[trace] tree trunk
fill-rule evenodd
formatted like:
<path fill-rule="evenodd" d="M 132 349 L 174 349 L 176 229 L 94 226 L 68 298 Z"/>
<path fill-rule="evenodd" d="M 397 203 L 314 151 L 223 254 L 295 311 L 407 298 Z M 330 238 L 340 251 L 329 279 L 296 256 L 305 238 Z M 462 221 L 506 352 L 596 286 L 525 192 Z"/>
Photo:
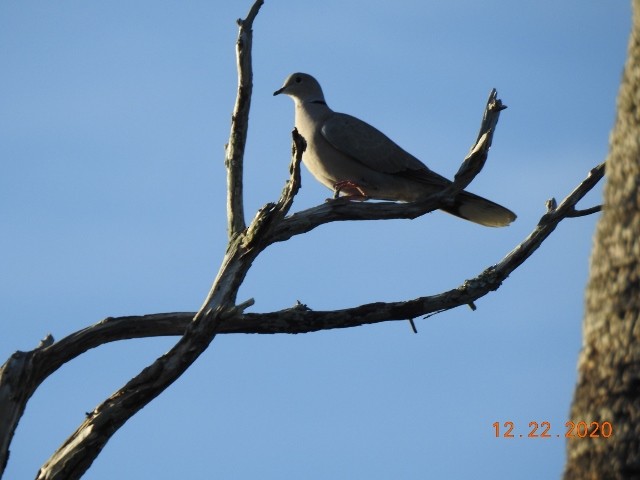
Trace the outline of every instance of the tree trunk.
<path fill-rule="evenodd" d="M 573 429 L 568 440 L 565 479 L 640 478 L 640 321 L 640 196 L 640 0 L 633 0 L 633 26 L 628 48 L 628 55 L 618 99 L 616 121 L 610 140 L 610 152 L 606 163 L 607 181 L 604 190 L 604 207 L 602 216 L 597 225 L 591 261 L 590 276 L 586 292 L 586 307 L 583 330 L 583 347 L 578 364 L 579 375 L 569 420 L 577 426 L 582 420 L 588 427 L 588 435 L 581 439 L 586 430 Z M 608 427 L 607 422 L 612 426 L 611 436 Z M 595 434 L 600 438 L 589 438 Z"/>

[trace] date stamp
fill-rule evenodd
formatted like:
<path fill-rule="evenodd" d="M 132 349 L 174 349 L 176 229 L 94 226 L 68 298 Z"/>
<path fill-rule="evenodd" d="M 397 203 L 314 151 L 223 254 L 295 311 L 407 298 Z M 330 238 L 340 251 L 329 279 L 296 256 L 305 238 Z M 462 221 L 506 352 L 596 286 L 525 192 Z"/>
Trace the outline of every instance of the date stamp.
<path fill-rule="evenodd" d="M 578 438 L 610 438 L 613 434 L 613 426 L 609 421 L 599 422 L 593 421 L 588 423 L 584 421 L 574 422 L 569 420 L 564 424 L 565 430 L 563 434 L 553 432 L 551 422 L 545 421 L 540 422 L 532 421 L 528 423 L 528 429 L 521 434 L 513 421 L 507 421 L 503 422 L 495 422 L 492 424 L 496 438 Z"/>

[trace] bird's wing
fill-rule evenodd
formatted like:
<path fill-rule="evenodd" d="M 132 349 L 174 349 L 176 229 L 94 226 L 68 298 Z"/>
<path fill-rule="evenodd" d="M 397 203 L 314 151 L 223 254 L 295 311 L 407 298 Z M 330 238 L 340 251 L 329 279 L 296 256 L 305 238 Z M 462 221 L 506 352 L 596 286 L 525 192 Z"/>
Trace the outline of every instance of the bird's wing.
<path fill-rule="evenodd" d="M 372 126 L 357 118 L 346 114 L 334 113 L 323 124 L 321 130 L 322 135 L 332 146 L 370 169 L 385 173 L 409 177 L 415 180 L 440 186 L 450 183 L 447 179 L 430 170 L 419 160 L 401 148 L 384 134 Z"/>

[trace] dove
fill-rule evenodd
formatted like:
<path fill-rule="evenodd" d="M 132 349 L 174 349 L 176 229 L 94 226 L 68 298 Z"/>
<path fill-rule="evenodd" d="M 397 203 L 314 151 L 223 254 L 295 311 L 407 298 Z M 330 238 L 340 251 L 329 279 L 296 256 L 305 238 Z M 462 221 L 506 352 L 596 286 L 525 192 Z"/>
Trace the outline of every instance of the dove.
<path fill-rule="evenodd" d="M 301 159 L 309 171 L 319 182 L 333 191 L 336 198 L 340 196 L 348 200 L 383 200 L 401 202 L 413 202 L 422 200 L 446 188 L 452 182 L 431 170 L 417 158 L 404 150 L 384 134 L 369 124 L 351 115 L 335 112 L 327 105 L 321 86 L 313 76 L 303 73 L 292 73 L 273 95 L 283 94 L 292 98 L 295 105 L 295 127 L 308 144 Z M 481 225 L 495 227 L 509 225 L 517 217 L 512 211 L 487 199 L 463 190 L 456 196 L 453 204 L 442 208 L 446 212 Z"/>

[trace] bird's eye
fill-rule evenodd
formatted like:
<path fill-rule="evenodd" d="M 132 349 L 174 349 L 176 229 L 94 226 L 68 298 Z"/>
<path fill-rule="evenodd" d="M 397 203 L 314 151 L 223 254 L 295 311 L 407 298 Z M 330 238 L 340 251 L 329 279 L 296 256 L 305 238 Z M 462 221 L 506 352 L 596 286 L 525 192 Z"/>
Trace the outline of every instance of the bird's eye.
<path fill-rule="evenodd" d="M 296 83 L 300 83 L 302 82 L 302 78 L 300 76 L 296 76 L 298 77 L 295 77 L 295 81 Z"/>

